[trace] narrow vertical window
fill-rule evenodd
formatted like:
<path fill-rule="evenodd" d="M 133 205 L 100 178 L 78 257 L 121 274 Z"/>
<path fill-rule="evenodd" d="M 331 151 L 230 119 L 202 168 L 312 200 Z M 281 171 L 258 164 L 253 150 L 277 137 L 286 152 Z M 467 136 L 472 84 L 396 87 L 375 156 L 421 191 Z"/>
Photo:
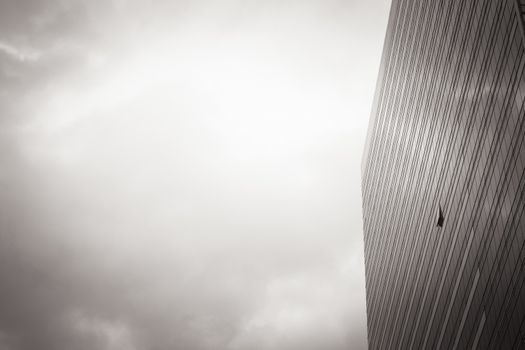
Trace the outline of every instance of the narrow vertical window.
<path fill-rule="evenodd" d="M 444 219 L 444 217 L 442 209 L 440 205 L 439 206 L 439 212 L 438 216 L 437 225 L 439 227 L 443 227 Z"/>

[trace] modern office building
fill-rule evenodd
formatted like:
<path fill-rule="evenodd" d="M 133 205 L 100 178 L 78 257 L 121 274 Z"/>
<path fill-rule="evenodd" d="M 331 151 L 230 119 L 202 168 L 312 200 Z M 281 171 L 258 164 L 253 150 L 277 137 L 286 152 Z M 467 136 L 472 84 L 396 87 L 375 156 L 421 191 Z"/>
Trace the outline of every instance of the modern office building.
<path fill-rule="evenodd" d="M 525 4 L 514 0 L 393 0 L 362 165 L 362 182 L 369 349 L 525 349 L 525 109 L 525 61 L 523 15 Z"/>

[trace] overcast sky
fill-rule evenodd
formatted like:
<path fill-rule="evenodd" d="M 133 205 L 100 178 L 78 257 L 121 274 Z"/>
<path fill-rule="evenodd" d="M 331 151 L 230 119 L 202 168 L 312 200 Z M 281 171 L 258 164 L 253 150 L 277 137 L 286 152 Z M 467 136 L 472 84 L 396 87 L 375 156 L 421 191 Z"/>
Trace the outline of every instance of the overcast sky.
<path fill-rule="evenodd" d="M 389 0 L 180 0 L 108 1 L 54 0 L 1 0 L 0 5 L 0 350 L 300 350 L 366 349 L 366 328 L 360 182 L 360 163 L 389 9 Z"/>

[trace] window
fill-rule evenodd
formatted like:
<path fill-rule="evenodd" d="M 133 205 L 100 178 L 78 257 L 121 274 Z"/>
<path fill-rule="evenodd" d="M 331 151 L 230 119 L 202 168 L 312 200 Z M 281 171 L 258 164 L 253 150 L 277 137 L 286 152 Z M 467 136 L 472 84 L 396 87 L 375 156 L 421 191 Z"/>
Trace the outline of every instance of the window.
<path fill-rule="evenodd" d="M 444 221 L 444 217 L 442 209 L 440 205 L 439 206 L 439 213 L 437 222 L 437 226 L 439 227 L 443 227 Z"/>

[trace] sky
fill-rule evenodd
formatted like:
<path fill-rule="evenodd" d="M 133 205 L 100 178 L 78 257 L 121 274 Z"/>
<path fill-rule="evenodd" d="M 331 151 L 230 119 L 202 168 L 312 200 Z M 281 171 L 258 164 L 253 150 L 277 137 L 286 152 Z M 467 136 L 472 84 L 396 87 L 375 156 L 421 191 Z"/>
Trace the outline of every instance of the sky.
<path fill-rule="evenodd" d="M 388 0 L 140 0 L 83 1 L 79 0 L 4 0 L 0 2 L 0 350 L 162 350 L 318 350 L 366 349 L 366 317 L 360 182 L 360 164 L 390 5 Z"/>

